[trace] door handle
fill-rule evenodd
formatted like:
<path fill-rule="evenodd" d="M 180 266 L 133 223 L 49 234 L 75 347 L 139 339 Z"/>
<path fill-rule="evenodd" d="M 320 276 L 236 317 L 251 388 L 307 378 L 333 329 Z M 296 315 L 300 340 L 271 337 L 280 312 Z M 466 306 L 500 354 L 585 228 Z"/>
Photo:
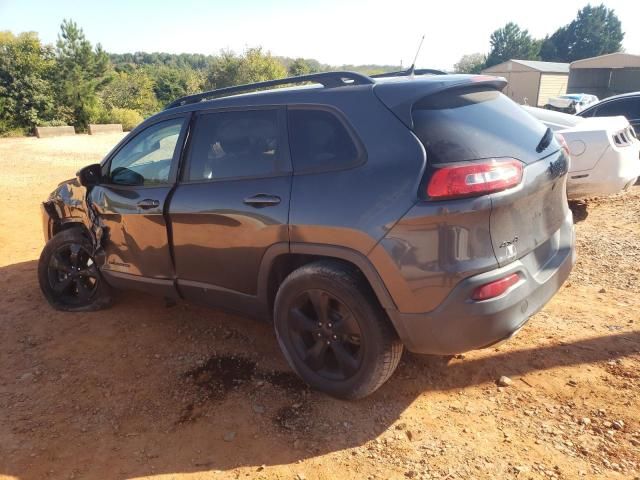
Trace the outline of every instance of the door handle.
<path fill-rule="evenodd" d="M 277 205 L 281 202 L 281 198 L 277 196 L 273 195 L 263 194 L 256 194 L 256 195 L 244 199 L 244 203 L 251 206 L 258 207 L 273 206 Z"/>
<path fill-rule="evenodd" d="M 160 204 L 161 203 L 157 200 L 149 199 L 144 199 L 137 203 L 137 206 L 142 209 L 148 209 L 157 208 Z"/>

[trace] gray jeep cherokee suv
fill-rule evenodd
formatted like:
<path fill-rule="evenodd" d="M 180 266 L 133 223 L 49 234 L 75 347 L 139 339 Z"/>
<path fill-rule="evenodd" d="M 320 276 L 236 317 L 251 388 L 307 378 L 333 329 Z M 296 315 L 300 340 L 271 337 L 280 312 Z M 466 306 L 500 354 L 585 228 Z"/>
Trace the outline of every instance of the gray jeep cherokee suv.
<path fill-rule="evenodd" d="M 180 99 L 133 130 L 99 164 L 83 168 L 75 179 L 60 184 L 43 205 L 46 244 L 39 262 L 39 281 L 45 297 L 55 308 L 81 312 L 109 305 L 111 288 L 135 288 L 166 297 L 231 309 L 272 321 L 280 346 L 291 367 L 312 387 L 341 398 L 358 398 L 372 393 L 391 376 L 405 347 L 413 352 L 446 355 L 489 346 L 509 337 L 550 299 L 567 277 L 574 262 L 574 231 L 565 191 L 568 156 L 549 130 L 501 93 L 504 79 L 468 75 L 394 76 L 376 79 L 350 72 L 331 72 L 217 90 Z M 292 88 L 271 88 L 304 83 Z"/>

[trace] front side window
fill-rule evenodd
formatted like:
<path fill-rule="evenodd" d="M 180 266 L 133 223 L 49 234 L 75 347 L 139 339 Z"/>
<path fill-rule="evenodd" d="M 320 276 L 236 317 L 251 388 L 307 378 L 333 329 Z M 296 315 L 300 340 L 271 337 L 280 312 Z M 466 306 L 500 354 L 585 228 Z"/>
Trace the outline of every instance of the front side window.
<path fill-rule="evenodd" d="M 316 109 L 290 109 L 288 113 L 289 138 L 294 171 L 298 173 L 321 170 L 330 170 L 349 167 L 356 163 L 359 157 L 359 152 L 352 138 L 342 123 L 335 115 L 328 111 Z"/>
<path fill-rule="evenodd" d="M 243 177 L 259 177 L 270 176 L 279 172 L 279 160 L 281 153 L 278 124 L 278 110 L 250 110 L 209 113 L 199 116 L 196 122 L 186 167 L 184 181 L 201 181 Z"/>
<path fill-rule="evenodd" d="M 109 179 L 112 184 L 139 186 L 150 186 L 168 183 L 171 166 L 178 140 L 184 120 L 180 118 L 157 123 L 139 133 L 120 150 L 111 160 L 109 172 Z"/>

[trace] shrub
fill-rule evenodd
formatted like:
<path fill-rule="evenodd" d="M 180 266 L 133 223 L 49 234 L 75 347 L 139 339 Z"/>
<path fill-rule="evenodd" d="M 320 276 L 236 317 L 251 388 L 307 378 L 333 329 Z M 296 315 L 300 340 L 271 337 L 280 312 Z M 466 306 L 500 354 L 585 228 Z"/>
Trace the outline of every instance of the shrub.
<path fill-rule="evenodd" d="M 28 136 L 30 133 L 30 129 L 21 127 L 19 128 L 12 128 L 0 131 L 0 138 L 4 138 L 19 137 Z"/>
<path fill-rule="evenodd" d="M 136 126 L 143 121 L 142 115 L 138 112 L 134 110 L 121 108 L 113 108 L 107 115 L 108 120 L 101 123 L 118 123 L 122 124 L 124 131 L 130 131 Z"/>
<path fill-rule="evenodd" d="M 38 122 L 38 126 L 43 127 L 52 127 L 65 126 L 69 125 L 64 121 L 62 120 L 58 120 L 54 119 L 55 120 L 44 121 L 40 121 Z"/>

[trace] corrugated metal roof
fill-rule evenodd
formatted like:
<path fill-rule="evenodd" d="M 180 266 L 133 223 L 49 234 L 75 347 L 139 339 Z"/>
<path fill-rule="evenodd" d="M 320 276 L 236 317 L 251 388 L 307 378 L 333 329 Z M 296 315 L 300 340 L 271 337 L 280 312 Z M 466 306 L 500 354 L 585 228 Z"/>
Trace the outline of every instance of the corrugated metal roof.
<path fill-rule="evenodd" d="M 520 64 L 539 71 L 545 73 L 569 73 L 569 63 L 553 62 L 549 62 L 526 60 L 521 60 L 513 59 L 512 62 L 516 62 Z"/>
<path fill-rule="evenodd" d="M 607 54 L 601 56 L 588 58 L 571 62 L 571 68 L 617 68 L 640 67 L 640 55 L 635 55 L 622 52 L 615 53 Z"/>
<path fill-rule="evenodd" d="M 515 71 L 518 68 L 528 69 L 544 73 L 568 74 L 570 63 L 549 62 L 512 59 L 482 70 L 483 73 L 499 73 Z"/>

